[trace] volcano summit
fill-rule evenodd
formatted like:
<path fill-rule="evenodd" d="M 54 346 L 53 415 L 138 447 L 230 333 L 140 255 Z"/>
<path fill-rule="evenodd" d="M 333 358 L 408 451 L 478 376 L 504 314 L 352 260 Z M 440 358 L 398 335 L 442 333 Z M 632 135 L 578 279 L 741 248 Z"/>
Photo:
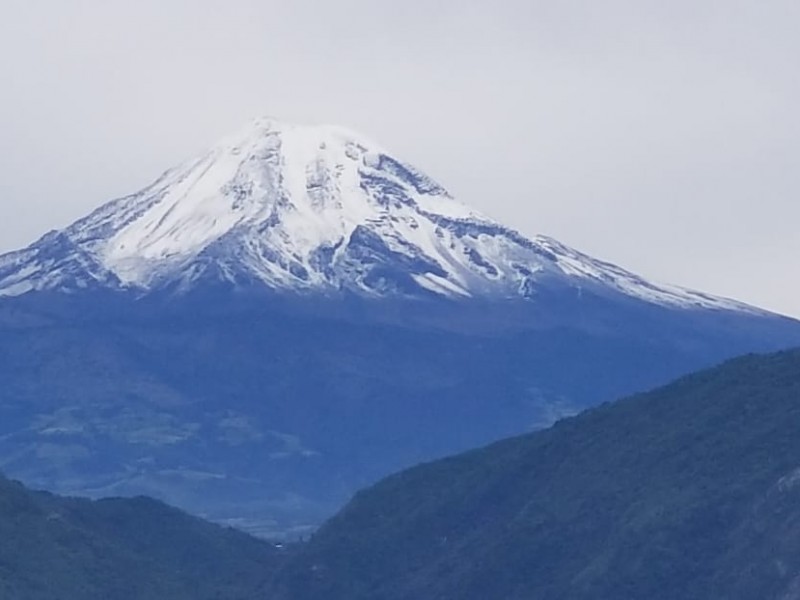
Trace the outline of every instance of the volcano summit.
<path fill-rule="evenodd" d="M 99 287 L 145 294 L 157 290 L 187 291 L 207 283 L 306 293 L 336 294 L 346 292 L 371 297 L 429 297 L 510 299 L 532 297 L 539 287 L 556 285 L 581 290 L 614 292 L 662 305 L 749 311 L 744 305 L 671 286 L 656 285 L 612 265 L 593 259 L 542 235 L 530 240 L 454 200 L 442 186 L 365 138 L 340 127 L 290 125 L 263 118 L 199 156 L 167 171 L 151 185 L 136 193 L 111 202 L 62 231 L 51 232 L 30 247 L 0 258 L 0 294 L 10 296 L 44 290 L 72 291 Z"/>

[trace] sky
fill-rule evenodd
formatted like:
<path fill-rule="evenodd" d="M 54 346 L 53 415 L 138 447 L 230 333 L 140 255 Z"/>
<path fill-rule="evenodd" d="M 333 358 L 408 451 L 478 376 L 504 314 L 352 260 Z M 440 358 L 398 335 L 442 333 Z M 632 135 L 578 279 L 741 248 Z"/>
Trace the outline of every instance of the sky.
<path fill-rule="evenodd" d="M 107 200 L 138 190 L 171 166 L 199 152 L 261 114 L 299 123 L 334 123 L 357 130 L 432 176 L 461 200 L 526 234 L 542 233 L 652 279 L 691 287 L 800 317 L 800 200 L 800 35 L 800 1 L 608 0 L 385 1 L 381 0 L 0 0 L 0 252 L 24 246 L 49 230 L 65 226 Z"/>

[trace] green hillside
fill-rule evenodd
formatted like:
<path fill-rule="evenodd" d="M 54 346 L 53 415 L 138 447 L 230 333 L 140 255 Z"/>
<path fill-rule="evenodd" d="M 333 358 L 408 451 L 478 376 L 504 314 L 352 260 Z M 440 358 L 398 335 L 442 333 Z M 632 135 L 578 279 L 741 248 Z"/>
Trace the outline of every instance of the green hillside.
<path fill-rule="evenodd" d="M 361 493 L 315 535 L 311 543 L 281 572 L 268 597 L 290 600 L 488 600 L 763 599 L 800 599 L 800 350 L 765 356 L 748 356 L 680 380 L 658 390 L 606 405 L 558 423 L 549 430 L 504 441 L 479 450 L 404 471 Z"/>
<path fill-rule="evenodd" d="M 236 531 L 211 524 L 155 501 L 145 498 L 93 501 L 65 498 L 29 490 L 0 476 L 0 598 L 12 600 L 171 600 L 251 599 L 257 596 L 256 590 L 264 585 L 278 557 L 278 551 L 271 545 Z"/>

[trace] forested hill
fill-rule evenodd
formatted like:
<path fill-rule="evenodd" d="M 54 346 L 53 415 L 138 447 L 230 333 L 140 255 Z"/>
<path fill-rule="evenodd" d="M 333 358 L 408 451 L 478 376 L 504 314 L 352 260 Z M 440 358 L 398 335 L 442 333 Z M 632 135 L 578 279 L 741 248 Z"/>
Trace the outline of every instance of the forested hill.
<path fill-rule="evenodd" d="M 652 599 L 800 599 L 800 350 L 762 356 L 748 356 L 687 377 L 655 391 L 608 404 L 557 423 L 552 428 L 402 472 L 357 495 L 345 509 L 320 530 L 306 549 L 281 573 L 269 597 L 285 600 L 413 600 Z"/>
<path fill-rule="evenodd" d="M 151 499 L 142 498 L 93 501 L 65 498 L 28 490 L 21 485 L 0 476 L 0 598 L 11 600 L 172 600 L 250 599 L 257 597 L 281 552 L 272 545 L 237 531 L 211 524 Z"/>

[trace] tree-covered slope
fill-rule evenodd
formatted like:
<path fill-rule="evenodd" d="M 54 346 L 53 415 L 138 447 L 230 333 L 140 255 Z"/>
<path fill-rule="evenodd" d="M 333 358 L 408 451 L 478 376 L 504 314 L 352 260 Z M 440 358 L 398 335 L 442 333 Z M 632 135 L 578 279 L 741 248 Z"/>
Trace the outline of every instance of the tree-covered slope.
<path fill-rule="evenodd" d="M 400 473 L 361 493 L 316 534 L 309 546 L 282 572 L 268 597 L 296 600 L 530 599 L 783 599 L 800 597 L 800 350 L 764 356 L 748 356 L 685 378 L 658 390 L 602 406 L 538 432 Z"/>
<path fill-rule="evenodd" d="M 18 600 L 152 600 L 248 599 L 256 597 L 279 557 L 278 552 L 272 545 L 231 529 L 219 527 L 147 498 L 93 501 L 65 498 L 29 490 L 17 483 L 0 477 L 0 598 Z"/>
<path fill-rule="evenodd" d="M 398 303 L 242 296 L 221 291 L 215 295 L 147 300 L 116 295 L 28 296 L 0 302 L 0 471 L 34 488 L 92 497 L 146 495 L 219 522 L 231 522 L 268 537 L 316 526 L 339 510 L 356 491 L 402 469 L 550 425 L 555 418 L 663 383 L 739 354 L 772 351 L 800 344 L 800 323 L 788 319 L 650 308 L 565 292 L 521 304 Z"/>

